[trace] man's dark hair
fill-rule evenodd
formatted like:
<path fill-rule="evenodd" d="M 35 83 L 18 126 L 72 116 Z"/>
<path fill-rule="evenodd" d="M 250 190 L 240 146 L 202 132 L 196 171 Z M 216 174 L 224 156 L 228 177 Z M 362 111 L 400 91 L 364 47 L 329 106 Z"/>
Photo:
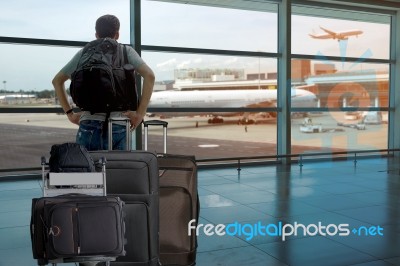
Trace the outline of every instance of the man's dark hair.
<path fill-rule="evenodd" d="M 103 15 L 97 19 L 95 29 L 97 34 L 99 38 L 107 38 L 105 37 L 113 38 L 118 31 L 119 31 L 120 25 L 119 19 L 116 16 L 112 15 Z"/>

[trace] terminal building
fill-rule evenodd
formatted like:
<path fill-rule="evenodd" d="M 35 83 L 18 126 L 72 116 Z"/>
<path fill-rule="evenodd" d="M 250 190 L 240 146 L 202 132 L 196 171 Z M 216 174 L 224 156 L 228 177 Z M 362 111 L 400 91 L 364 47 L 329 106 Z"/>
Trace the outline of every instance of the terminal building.
<path fill-rule="evenodd" d="M 0 102 L 4 104 L 8 104 L 12 105 L 13 104 L 17 104 L 32 103 L 36 98 L 36 96 L 35 95 L 25 94 L 10 94 L 6 95 L 1 95 L 0 98 Z"/>

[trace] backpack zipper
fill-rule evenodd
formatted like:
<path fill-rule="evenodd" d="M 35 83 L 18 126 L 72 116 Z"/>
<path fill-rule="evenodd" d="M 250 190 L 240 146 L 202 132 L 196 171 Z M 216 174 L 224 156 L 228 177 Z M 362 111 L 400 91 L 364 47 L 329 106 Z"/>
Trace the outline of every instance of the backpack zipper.
<path fill-rule="evenodd" d="M 76 240 L 77 250 L 77 254 L 79 255 L 81 251 L 80 242 L 80 237 L 79 220 L 79 208 L 77 207 L 76 206 L 75 211 L 76 225 L 77 235 Z"/>

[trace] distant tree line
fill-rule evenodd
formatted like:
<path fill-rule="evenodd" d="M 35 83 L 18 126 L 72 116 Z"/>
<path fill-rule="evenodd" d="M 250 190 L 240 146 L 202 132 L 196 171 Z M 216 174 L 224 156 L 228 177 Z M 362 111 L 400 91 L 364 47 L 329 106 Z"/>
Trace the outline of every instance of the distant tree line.
<path fill-rule="evenodd" d="M 9 94 L 25 94 L 36 95 L 37 98 L 54 98 L 55 96 L 55 91 L 53 90 L 47 90 L 37 91 L 33 90 L 29 91 L 25 91 L 19 90 L 21 91 L 14 91 L 6 90 L 2 89 L 4 90 L 0 90 L 0 95 Z M 69 89 L 67 89 L 67 93 L 69 94 Z"/>

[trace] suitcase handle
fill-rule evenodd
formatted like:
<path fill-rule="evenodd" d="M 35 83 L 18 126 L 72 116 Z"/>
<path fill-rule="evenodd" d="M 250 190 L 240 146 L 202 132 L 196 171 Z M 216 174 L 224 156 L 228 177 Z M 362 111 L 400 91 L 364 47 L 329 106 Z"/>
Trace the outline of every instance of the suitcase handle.
<path fill-rule="evenodd" d="M 144 127 L 144 132 L 145 150 L 149 149 L 148 148 L 148 129 L 149 125 L 154 126 L 162 126 L 163 128 L 163 133 L 164 151 L 164 155 L 167 151 L 167 130 L 168 122 L 160 120 L 149 120 L 144 122 L 143 121 Z"/>
<path fill-rule="evenodd" d="M 128 152 L 131 148 L 131 139 L 130 122 L 129 118 L 125 117 L 115 117 L 111 118 L 111 116 L 108 120 L 108 150 L 112 150 L 113 149 L 112 140 L 112 125 L 114 122 L 118 122 L 121 121 L 126 123 L 126 149 Z"/>
<path fill-rule="evenodd" d="M 165 127 L 169 126 L 168 125 L 168 122 L 160 120 L 149 120 L 144 122 L 143 121 L 144 127 L 148 127 L 150 125 L 159 125 Z"/>

